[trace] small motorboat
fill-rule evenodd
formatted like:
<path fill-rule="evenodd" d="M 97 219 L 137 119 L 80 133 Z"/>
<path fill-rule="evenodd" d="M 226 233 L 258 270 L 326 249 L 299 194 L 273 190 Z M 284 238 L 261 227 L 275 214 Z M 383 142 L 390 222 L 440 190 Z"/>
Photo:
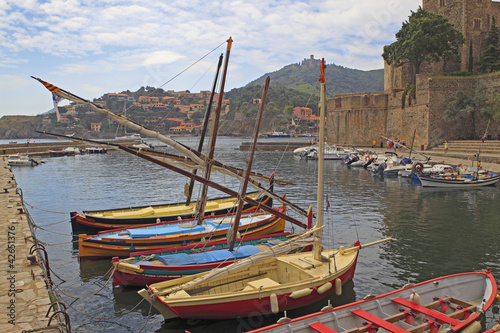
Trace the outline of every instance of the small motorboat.
<path fill-rule="evenodd" d="M 400 289 L 377 296 L 370 295 L 368 299 L 359 301 L 334 308 L 327 306 L 320 311 L 294 319 L 286 318 L 281 318 L 277 324 L 254 330 L 248 333 L 293 333 L 336 332 L 340 333 L 349 332 L 391 332 L 395 333 L 416 332 L 482 332 L 482 326 L 479 320 L 486 311 L 490 308 L 497 298 L 497 285 L 495 279 L 489 270 L 483 271 L 457 274 L 437 278 L 416 284 L 409 284 Z"/>
<path fill-rule="evenodd" d="M 30 157 L 28 155 L 17 153 L 19 154 L 11 155 L 7 156 L 7 161 L 9 166 L 34 166 L 39 164 L 43 162 L 41 160 L 40 158 Z"/>

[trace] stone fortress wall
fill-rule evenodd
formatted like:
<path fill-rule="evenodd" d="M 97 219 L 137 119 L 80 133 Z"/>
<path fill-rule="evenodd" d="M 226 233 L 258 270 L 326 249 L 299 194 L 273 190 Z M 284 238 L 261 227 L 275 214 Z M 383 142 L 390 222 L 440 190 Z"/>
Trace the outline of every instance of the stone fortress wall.
<path fill-rule="evenodd" d="M 433 147 L 447 140 L 466 138 L 474 130 L 475 136 L 482 136 L 488 123 L 483 119 L 477 119 L 473 130 L 470 122 L 464 123 L 457 121 L 445 121 L 446 99 L 455 96 L 457 92 L 476 88 L 482 92 L 487 93 L 493 89 L 500 89 L 500 73 L 466 77 L 438 76 L 445 72 L 467 70 L 470 42 L 472 38 L 474 63 L 479 60 L 484 40 L 490 28 L 492 15 L 496 18 L 500 26 L 500 3 L 489 0 L 423 0 L 423 8 L 447 17 L 454 26 L 463 33 L 467 40 L 460 50 L 461 62 L 440 62 L 422 66 L 421 72 L 416 78 L 416 100 L 402 108 L 402 98 L 405 87 L 411 82 L 414 76 L 408 66 L 396 67 L 385 64 L 384 73 L 384 91 L 358 94 L 338 94 L 328 101 L 327 110 L 328 144 L 367 145 L 375 139 L 380 143 L 381 135 L 396 139 L 404 140 L 409 144 L 416 130 L 415 147 Z M 500 132 L 498 124 L 490 123 L 488 130 L 495 138 Z"/>

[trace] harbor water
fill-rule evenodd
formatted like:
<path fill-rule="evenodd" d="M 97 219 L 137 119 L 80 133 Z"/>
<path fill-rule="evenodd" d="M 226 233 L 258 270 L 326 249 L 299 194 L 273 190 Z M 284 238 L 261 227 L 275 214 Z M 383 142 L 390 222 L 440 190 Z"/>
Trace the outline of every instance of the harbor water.
<path fill-rule="evenodd" d="M 392 241 L 361 250 L 354 279 L 344 289 L 341 297 L 333 296 L 329 299 L 334 306 L 361 299 L 368 294 L 381 294 L 401 287 L 409 281 L 415 283 L 440 276 L 489 268 L 498 279 L 500 275 L 500 196 L 497 186 L 472 190 L 428 189 L 418 185 L 405 178 L 376 176 L 361 168 L 348 168 L 340 161 L 325 161 L 325 210 L 323 220 L 326 225 L 323 242 L 325 249 L 352 244 L 358 239 L 362 244 L 392 236 Z M 79 155 L 68 157 L 46 158 L 44 163 L 35 167 L 14 167 L 13 171 L 29 212 L 36 225 L 36 237 L 46 245 L 56 290 L 68 306 L 73 332 L 193 332 L 243 332 L 276 322 L 284 314 L 220 321 L 189 321 L 179 320 L 164 322 L 163 317 L 137 294 L 137 289 L 112 287 L 107 275 L 111 266 L 111 260 L 86 261 L 78 259 L 78 247 L 71 233 L 69 213 L 73 211 L 115 208 L 183 201 L 184 186 L 187 180 L 171 171 L 121 151 L 110 151 L 106 154 Z M 306 209 L 311 205 L 315 212 L 317 191 L 317 162 L 302 160 L 289 152 L 266 152 L 256 152 L 252 170 L 267 176 L 274 172 L 276 178 L 295 183 L 295 185 L 276 185 L 275 192 L 286 195 L 287 199 Z M 217 161 L 242 169 L 249 152 L 237 150 L 242 142 L 252 139 L 219 138 L 215 152 Z M 287 316 L 292 318 L 321 309 L 329 300 L 325 300 L 308 308 L 289 311 Z M 230 177 L 214 173 L 212 179 L 235 190 L 241 185 Z M 498 308 L 494 307 L 486 313 L 483 328 L 491 328 L 498 320 Z M 197 145 L 197 138 L 184 138 L 180 141 L 192 147 Z M 215 190 L 209 190 L 209 196 L 214 197 L 225 195 Z M 295 212 L 288 212 L 295 217 L 299 217 Z"/>

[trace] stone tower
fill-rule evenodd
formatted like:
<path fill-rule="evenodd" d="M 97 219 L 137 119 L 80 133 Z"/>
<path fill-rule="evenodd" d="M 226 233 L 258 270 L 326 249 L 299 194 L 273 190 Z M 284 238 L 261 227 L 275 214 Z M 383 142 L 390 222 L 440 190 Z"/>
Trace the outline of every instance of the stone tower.
<path fill-rule="evenodd" d="M 491 0 L 422 0 L 423 8 L 431 12 L 442 15 L 448 19 L 450 23 L 454 25 L 455 29 L 461 31 L 466 40 L 460 51 L 461 61 L 459 70 L 467 70 L 469 61 L 469 50 L 470 42 L 472 39 L 474 63 L 478 61 L 481 55 L 483 49 L 483 44 L 490 28 L 492 18 L 494 15 L 498 23 L 500 16 L 500 2 L 494 2 Z"/>
<path fill-rule="evenodd" d="M 497 26 L 500 26 L 500 2 L 489 0 L 422 0 L 422 7 L 427 11 L 442 15 L 447 18 L 454 27 L 463 34 L 466 40 L 463 46 L 459 49 L 460 61 L 449 61 L 447 62 L 441 61 L 431 64 L 423 63 L 420 69 L 420 74 L 428 74 L 437 75 L 447 72 L 464 71 L 468 70 L 470 44 L 472 40 L 473 56 L 473 64 L 477 63 L 484 49 L 484 41 L 490 29 L 492 17 L 495 16 L 497 22 Z M 412 78 L 415 74 L 411 72 L 410 66 L 406 66 L 396 67 L 385 64 L 384 87 L 386 92 L 396 92 L 404 89 L 406 85 L 412 82 Z M 474 65 L 474 72 L 476 73 Z"/>

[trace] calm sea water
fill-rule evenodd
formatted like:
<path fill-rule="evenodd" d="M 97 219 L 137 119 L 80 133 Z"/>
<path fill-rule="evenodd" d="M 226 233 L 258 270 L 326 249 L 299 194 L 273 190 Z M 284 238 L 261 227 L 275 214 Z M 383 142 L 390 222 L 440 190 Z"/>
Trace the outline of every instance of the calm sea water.
<path fill-rule="evenodd" d="M 500 278 L 500 195 L 496 186 L 477 190 L 453 190 L 427 189 L 400 178 L 379 178 L 362 169 L 348 169 L 339 161 L 326 161 L 325 166 L 325 190 L 330 206 L 324 217 L 327 226 L 324 239 L 324 247 L 335 247 L 352 244 L 359 239 L 362 244 L 392 236 L 393 241 L 361 250 L 354 280 L 345 287 L 341 297 L 331 297 L 332 304 L 337 305 L 361 299 L 371 292 L 378 294 L 387 292 L 411 282 L 418 282 L 445 275 L 489 268 Z M 136 289 L 113 288 L 105 276 L 111 266 L 110 260 L 92 261 L 79 261 L 77 245 L 73 242 L 69 220 L 70 211 L 112 208 L 182 201 L 185 179 L 168 170 L 120 151 L 111 151 L 107 154 L 85 155 L 70 157 L 46 158 L 46 163 L 36 167 L 18 167 L 13 170 L 35 223 L 39 226 L 37 237 L 47 245 L 51 269 L 64 281 L 52 276 L 62 297 L 70 306 L 71 324 L 74 332 L 185 332 L 242 332 L 274 322 L 284 314 L 262 318 L 240 319 L 214 322 L 210 321 L 176 321 L 165 323 L 162 317 L 136 294 Z M 253 170 L 266 175 L 276 172 L 276 177 L 297 184 L 276 187 L 276 191 L 305 209 L 311 204 L 315 208 L 317 185 L 317 163 L 298 159 L 288 152 L 256 152 Z M 248 153 L 237 150 L 243 139 L 220 138 L 216 150 L 216 160 L 242 168 Z M 326 300 L 308 308 L 287 312 L 290 318 L 318 310 L 328 302 Z M 215 173 L 212 179 L 238 190 L 239 184 L 229 177 Z M 498 320 L 498 307 L 487 312 L 484 327 L 490 328 Z M 182 142 L 194 147 L 197 138 L 182 138 Z M 221 196 L 220 192 L 211 189 L 209 196 Z"/>

